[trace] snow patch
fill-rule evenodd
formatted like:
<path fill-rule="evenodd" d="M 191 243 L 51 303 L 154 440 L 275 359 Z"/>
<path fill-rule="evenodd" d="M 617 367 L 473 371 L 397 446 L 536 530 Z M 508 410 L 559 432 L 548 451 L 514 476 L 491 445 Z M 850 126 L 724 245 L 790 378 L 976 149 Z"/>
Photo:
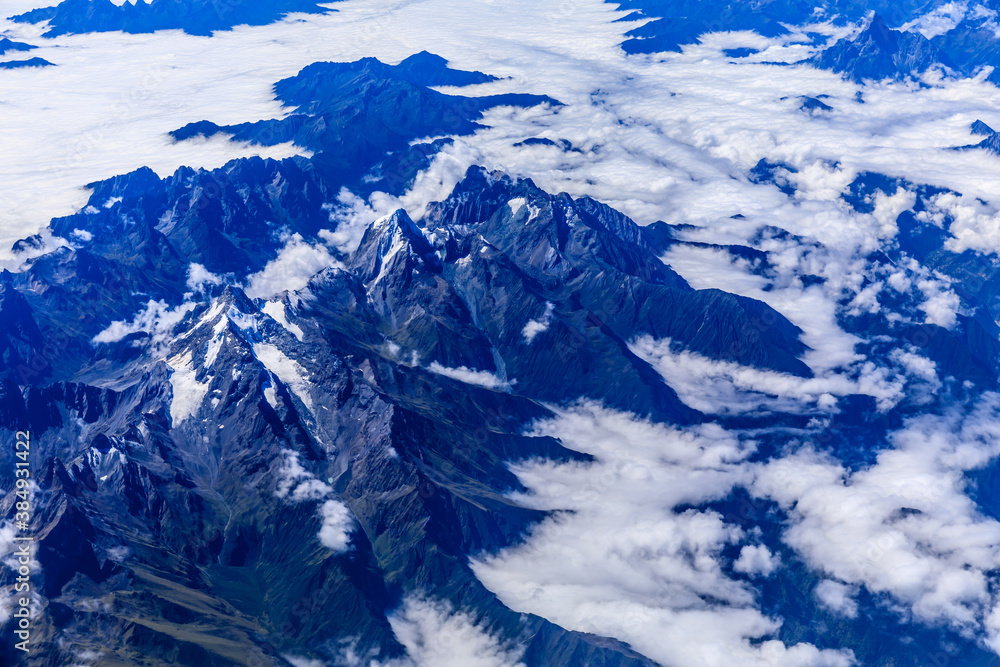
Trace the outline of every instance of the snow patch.
<path fill-rule="evenodd" d="M 263 306 L 261 310 L 281 325 L 285 329 L 294 335 L 301 342 L 304 337 L 304 331 L 297 325 L 288 321 L 287 317 L 285 304 L 280 301 L 268 301 Z"/>
<path fill-rule="evenodd" d="M 296 395 L 311 413 L 313 409 L 313 400 L 309 393 L 309 388 L 311 384 L 308 379 L 308 373 L 299 363 L 291 359 L 275 346 L 267 343 L 255 343 L 253 347 L 254 353 L 258 360 Z"/>
<path fill-rule="evenodd" d="M 172 389 L 172 396 L 170 410 L 172 424 L 176 426 L 196 413 L 201 405 L 210 387 L 210 382 L 201 383 L 197 381 L 191 351 L 185 351 L 167 360 L 167 364 L 172 370 L 170 378 Z"/>

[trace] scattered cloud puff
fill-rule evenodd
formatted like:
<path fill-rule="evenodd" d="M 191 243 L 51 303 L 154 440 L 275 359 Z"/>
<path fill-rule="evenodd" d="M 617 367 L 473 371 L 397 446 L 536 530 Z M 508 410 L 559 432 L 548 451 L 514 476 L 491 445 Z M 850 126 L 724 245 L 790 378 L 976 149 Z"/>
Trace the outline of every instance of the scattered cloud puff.
<path fill-rule="evenodd" d="M 327 667 L 327 663 L 323 662 L 323 661 L 296 656 L 292 654 L 282 654 L 282 657 L 294 667 Z"/>
<path fill-rule="evenodd" d="M 319 507 L 319 513 L 322 520 L 322 526 L 319 532 L 318 537 L 321 543 L 328 548 L 338 553 L 346 552 L 350 545 L 350 536 L 354 526 L 354 522 L 349 510 L 345 504 L 336 500 L 327 500 Z"/>
<path fill-rule="evenodd" d="M 350 548 L 351 535 L 355 527 L 355 523 L 348 507 L 341 501 L 331 498 L 334 494 L 334 489 L 302 466 L 297 452 L 285 449 L 284 458 L 277 472 L 278 480 L 274 496 L 294 503 L 323 501 L 318 508 L 317 513 L 321 521 L 321 527 L 317 536 L 321 544 L 337 553 L 346 553 Z"/>
<path fill-rule="evenodd" d="M 523 651 L 506 645 L 493 636 L 468 613 L 454 610 L 447 602 L 411 595 L 405 598 L 402 606 L 388 617 L 394 633 L 409 655 L 404 659 L 385 662 L 372 661 L 369 667 L 524 667 L 521 657 Z"/>
<path fill-rule="evenodd" d="M 746 545 L 741 550 L 740 555 L 733 565 L 735 571 L 750 575 L 770 576 L 778 567 L 781 560 L 764 545 Z"/>
<path fill-rule="evenodd" d="M 471 562 L 475 575 L 509 607 L 519 612 L 538 614 L 568 629 L 621 639 L 644 655 L 664 665 L 850 665 L 854 661 L 848 652 L 822 651 L 806 643 L 788 646 L 772 638 L 781 621 L 764 616 L 756 605 L 754 591 L 744 582 L 725 575 L 722 549 L 745 538 L 741 530 L 713 511 L 694 508 L 728 495 L 736 485 L 751 483 L 746 461 L 754 446 L 713 424 L 682 431 L 584 402 L 532 427 L 531 435 L 558 437 L 566 447 L 593 455 L 594 463 L 535 460 L 510 466 L 528 492 L 511 498 L 522 505 L 555 513 L 534 528 L 524 543 L 494 555 L 483 555 Z M 748 571 L 762 572 L 778 565 L 766 549 L 742 550 L 742 562 Z"/>
<path fill-rule="evenodd" d="M 537 320 L 529 320 L 523 328 L 522 335 L 527 343 L 531 344 L 537 335 L 547 330 L 551 323 L 554 310 L 554 304 L 550 302 L 546 302 L 546 306 L 544 314 Z"/>
<path fill-rule="evenodd" d="M 401 207 L 398 198 L 381 193 L 374 193 L 367 201 L 343 187 L 338 196 L 336 204 L 326 205 L 331 223 L 335 225 L 333 230 L 321 230 L 318 235 L 326 243 L 343 253 L 352 253 L 358 248 L 366 230 L 375 222 L 390 215 Z"/>
<path fill-rule="evenodd" d="M 949 2 L 914 20 L 904 25 L 901 29 L 913 32 L 918 32 L 928 39 L 932 39 L 948 32 L 957 26 L 966 16 L 969 10 L 968 2 Z"/>
<path fill-rule="evenodd" d="M 951 280 L 937 274 L 934 279 L 922 279 L 916 285 L 926 299 L 917 307 L 926 314 L 925 321 L 930 324 L 938 325 L 947 329 L 953 328 L 957 322 L 957 317 L 961 308 L 961 301 L 957 294 L 949 288 Z"/>
<path fill-rule="evenodd" d="M 951 237 L 945 243 L 946 248 L 956 253 L 972 250 L 987 254 L 995 253 L 1000 245 L 1000 216 L 996 204 L 987 202 L 979 198 L 950 192 L 932 196 L 928 210 L 918 214 L 918 219 L 942 226 L 946 217 L 951 219 L 949 230 Z"/>
<path fill-rule="evenodd" d="M 445 367 L 437 362 L 433 362 L 427 366 L 427 370 L 467 384 L 472 384 L 499 391 L 508 391 L 512 386 L 513 382 L 504 380 L 489 372 L 473 370 L 463 366 L 456 368 Z"/>
<path fill-rule="evenodd" d="M 820 605 L 833 612 L 852 619 L 858 615 L 858 605 L 854 598 L 857 593 L 857 586 L 852 586 L 828 579 L 824 579 L 816 586 L 815 595 Z"/>
<path fill-rule="evenodd" d="M 203 265 L 196 263 L 191 263 L 188 270 L 187 283 L 187 288 L 193 292 L 204 291 L 206 286 L 215 286 L 223 284 L 223 279 L 207 270 Z"/>
<path fill-rule="evenodd" d="M 170 335 L 173 330 L 197 304 L 187 302 L 175 307 L 171 307 L 163 300 L 156 301 L 150 300 L 142 310 L 135 316 L 131 322 L 115 321 L 93 338 L 93 342 L 99 344 L 117 342 L 132 334 L 143 332 L 150 334 L 151 338 L 151 347 L 160 351 L 168 344 Z"/>
<path fill-rule="evenodd" d="M 324 246 L 312 244 L 304 240 L 300 234 L 296 233 L 289 237 L 277 257 L 266 265 L 261 272 L 249 276 L 246 294 L 252 298 L 260 298 L 267 299 L 287 291 L 297 291 L 303 289 L 312 277 L 328 267 L 343 267 Z"/>

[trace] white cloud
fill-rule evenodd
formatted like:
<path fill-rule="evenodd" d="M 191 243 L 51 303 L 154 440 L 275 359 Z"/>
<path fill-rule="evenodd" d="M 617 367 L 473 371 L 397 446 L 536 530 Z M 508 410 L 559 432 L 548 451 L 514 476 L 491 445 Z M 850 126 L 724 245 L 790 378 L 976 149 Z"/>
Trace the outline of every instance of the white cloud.
<path fill-rule="evenodd" d="M 554 310 L 554 303 L 547 302 L 544 314 L 538 320 L 529 320 L 523 328 L 522 335 L 527 343 L 532 343 L 537 335 L 547 330 L 551 323 Z"/>
<path fill-rule="evenodd" d="M 853 663 L 848 654 L 821 650 L 804 643 L 789 647 L 771 638 L 781 621 L 765 617 L 756 606 L 754 592 L 746 583 L 727 577 L 721 563 L 723 547 L 742 541 L 742 531 L 715 512 L 691 508 L 728 495 L 734 486 L 749 482 L 746 460 L 754 446 L 712 424 L 682 431 L 585 403 L 536 425 L 529 434 L 558 437 L 565 446 L 595 456 L 595 463 L 534 461 L 512 464 L 511 469 L 530 492 L 512 496 L 519 504 L 555 513 L 534 528 L 523 544 L 494 555 L 483 555 L 471 562 L 476 576 L 512 610 L 540 615 L 568 629 L 621 639 L 644 655 L 664 665 L 847 665 Z"/>
<path fill-rule="evenodd" d="M 734 571 L 752 575 L 760 575 L 766 577 L 770 576 L 778 567 L 781 560 L 764 545 L 747 545 L 742 548 L 739 557 L 734 563 Z"/>
<path fill-rule="evenodd" d="M 478 371 L 462 366 L 455 368 L 446 367 L 436 362 L 432 362 L 426 369 L 432 372 L 468 384 L 476 385 L 495 390 L 504 391 L 509 390 L 513 383 L 502 379 L 487 371 Z"/>
<path fill-rule="evenodd" d="M 175 307 L 171 307 L 162 300 L 156 301 L 150 300 L 142 310 L 135 316 L 131 322 L 119 321 L 113 322 L 93 338 L 93 342 L 99 344 L 117 342 L 134 333 L 143 332 L 150 334 L 151 338 L 151 346 L 157 354 L 161 353 L 173 330 L 197 304 L 187 302 Z"/>
<path fill-rule="evenodd" d="M 326 243 L 345 253 L 352 253 L 358 248 L 365 232 L 373 222 L 391 214 L 400 208 L 398 199 L 381 193 L 375 193 L 368 201 L 344 188 L 338 193 L 337 205 L 326 205 L 330 212 L 330 221 L 335 224 L 334 230 L 321 230 L 318 235 Z"/>
<path fill-rule="evenodd" d="M 371 667 L 523 667 L 520 650 L 506 646 L 476 622 L 469 613 L 454 610 L 447 602 L 412 595 L 405 598 L 402 606 L 388 618 L 397 638 L 407 650 L 408 658 L 383 663 L 376 661 L 371 662 Z"/>
<path fill-rule="evenodd" d="M 306 658 L 285 653 L 281 656 L 294 667 L 327 667 L 327 664 L 319 660 Z"/>
<path fill-rule="evenodd" d="M 1000 454 L 1000 398 L 990 393 L 966 416 L 956 410 L 944 417 L 929 415 L 912 419 L 889 439 L 893 447 L 879 452 L 874 465 L 851 473 L 839 462 L 806 446 L 786 458 L 773 460 L 762 467 L 753 486 L 755 494 L 774 500 L 789 513 L 789 522 L 783 539 L 816 570 L 847 585 L 863 585 L 875 594 L 889 594 L 907 607 L 918 620 L 929 623 L 946 623 L 969 636 L 995 631 L 983 625 L 983 616 L 997 606 L 991 574 L 1000 566 L 1000 522 L 983 515 L 967 493 L 966 472 L 983 466 Z M 834 601 L 832 584 L 819 593 Z"/>
<path fill-rule="evenodd" d="M 816 585 L 815 594 L 818 602 L 824 607 L 834 612 L 850 618 L 856 617 L 858 613 L 858 607 L 855 598 L 857 588 L 829 579 L 825 579 Z"/>
<path fill-rule="evenodd" d="M 203 265 L 196 263 L 191 263 L 188 268 L 187 285 L 188 289 L 192 291 L 202 291 L 206 285 L 221 285 L 223 282 L 222 278 L 210 272 Z"/>
<path fill-rule="evenodd" d="M 335 259 L 324 246 L 307 243 L 301 235 L 296 233 L 287 239 L 286 243 L 276 258 L 268 263 L 263 270 L 249 277 L 246 292 L 251 298 L 270 298 L 286 291 L 298 291 L 305 287 L 311 278 L 324 269 L 332 267 L 342 268 L 341 264 Z"/>
<path fill-rule="evenodd" d="M 946 241 L 945 247 L 954 252 L 959 253 L 969 250 L 990 254 L 995 253 L 1000 242 L 1000 214 L 995 203 L 990 203 L 979 198 L 948 192 L 933 196 L 931 200 L 929 210 L 921 213 L 918 219 L 942 225 L 945 215 L 952 219 L 949 231 L 952 237 Z"/>
<path fill-rule="evenodd" d="M 716 361 L 687 350 L 675 350 L 670 339 L 658 340 L 645 335 L 628 344 L 631 351 L 651 365 L 677 393 L 683 402 L 694 409 L 711 414 L 724 414 L 769 411 L 804 412 L 814 411 L 827 412 L 836 406 L 835 396 L 863 394 L 875 397 L 881 410 L 887 410 L 897 404 L 905 395 L 906 380 L 889 369 L 865 362 L 855 373 L 830 373 L 820 377 L 804 378 L 789 374 L 757 369 L 726 361 Z"/>
<path fill-rule="evenodd" d="M 607 50 L 615 49 L 625 25 L 609 22 L 623 14 L 597 0 L 591 0 L 570 12 L 521 0 L 516 7 L 502 7 L 486 1 L 439 0 L 432 6 L 388 0 L 349 0 L 327 15 L 298 15 L 268 26 L 240 26 L 207 39 L 172 30 L 140 35 L 117 33 L 71 35 L 38 41 L 42 28 L 0 20 L 0 29 L 12 37 L 41 44 L 36 54 L 59 65 L 34 71 L 4 71 L 0 81 L 9 154 L 24 156 L 17 168 L 0 165 L 0 206 L 8 223 L 0 235 L 0 249 L 39 230 L 50 218 L 75 212 L 86 204 L 87 194 L 79 186 L 147 165 L 163 177 L 182 165 L 216 167 L 237 156 L 255 155 L 282 157 L 309 153 L 288 144 L 267 148 L 233 143 L 221 138 L 173 143 L 165 134 L 187 123 L 207 119 L 223 124 L 281 117 L 286 111 L 273 99 L 272 84 L 317 61 L 353 61 L 370 55 L 392 63 L 430 47 L 462 68 L 492 70 L 501 76 L 532 61 L 560 62 L 567 54 L 586 55 L 596 39 Z M 421 176 L 410 202 L 416 210 L 452 187 L 452 175 L 464 171 L 465 158 L 449 165 L 447 159 Z M 510 37 L 501 43 L 482 33 L 482 24 Z"/>
<path fill-rule="evenodd" d="M 961 306 L 960 298 L 947 286 L 951 282 L 938 275 L 935 279 L 921 279 L 916 285 L 926 299 L 919 307 L 926 315 L 926 321 L 931 324 L 938 325 L 948 329 L 953 328 L 957 322 L 957 316 Z"/>
<path fill-rule="evenodd" d="M 949 2 L 918 18 L 903 25 L 901 29 L 913 32 L 918 32 L 928 39 L 932 39 L 948 32 L 957 26 L 965 17 L 968 11 L 968 2 Z"/>
<path fill-rule="evenodd" d="M 279 480 L 276 488 L 275 495 L 280 498 L 286 498 L 300 482 L 308 482 L 315 479 L 315 476 L 304 468 L 299 461 L 299 457 L 298 453 L 290 450 L 285 450 L 285 459 L 281 467 L 278 471 Z M 304 498 L 294 498 L 301 501 Z"/>
<path fill-rule="evenodd" d="M 353 518 L 348 507 L 342 501 L 332 498 L 335 490 L 301 465 L 298 453 L 291 450 L 284 450 L 284 459 L 277 471 L 278 481 L 275 491 L 276 497 L 288 500 L 293 503 L 324 501 L 318 506 L 317 514 L 321 520 L 321 527 L 317 535 L 321 544 L 337 553 L 344 553 L 350 549 L 350 538 L 355 526 Z"/>
<path fill-rule="evenodd" d="M 319 513 L 322 520 L 322 526 L 318 535 L 320 541 L 323 545 L 337 553 L 346 552 L 349 548 L 350 536 L 354 526 L 354 522 L 346 505 L 337 500 L 327 500 L 319 507 Z"/>
<path fill-rule="evenodd" d="M 776 239 L 759 243 L 769 254 L 775 274 L 767 277 L 757 274 L 744 259 L 735 259 L 727 251 L 684 244 L 674 245 L 662 260 L 679 273 L 696 289 L 719 289 L 759 300 L 771 306 L 803 331 L 802 342 L 809 348 L 802 360 L 818 374 L 849 366 L 862 359 L 854 349 L 862 339 L 843 330 L 838 321 L 839 299 L 846 292 L 859 293 L 861 280 L 860 266 L 848 256 L 829 254 L 822 249 L 803 247 L 797 243 Z M 801 275 L 819 275 L 830 279 L 822 285 L 802 286 Z M 846 285 L 847 276 L 853 276 L 856 282 Z"/>

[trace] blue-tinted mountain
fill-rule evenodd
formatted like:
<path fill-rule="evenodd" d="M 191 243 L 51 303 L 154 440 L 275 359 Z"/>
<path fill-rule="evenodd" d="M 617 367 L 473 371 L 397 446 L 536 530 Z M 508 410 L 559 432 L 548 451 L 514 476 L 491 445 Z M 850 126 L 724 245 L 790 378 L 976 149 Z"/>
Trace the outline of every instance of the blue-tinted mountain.
<path fill-rule="evenodd" d="M 306 288 L 274 298 L 282 318 L 239 287 L 278 252 L 283 234 L 296 233 L 312 243 L 329 224 L 323 205 L 331 195 L 309 159 L 263 160 L 239 159 L 214 172 L 182 169 L 163 179 L 147 168 L 90 185 L 91 199 L 81 213 L 53 221 L 52 231 L 76 241 L 31 261 L 25 272 L 0 275 L 0 425 L 33 429 L 47 504 L 39 553 L 50 621 L 79 649 L 99 647 L 124 664 L 155 660 L 182 665 L 277 665 L 288 652 L 333 664 L 342 639 L 387 659 L 403 653 L 386 617 L 405 595 L 425 589 L 473 613 L 492 633 L 523 644 L 528 667 L 598 664 L 614 667 L 654 667 L 619 641 L 567 631 L 539 618 L 511 612 L 471 574 L 468 557 L 518 543 L 544 514 L 519 507 L 506 494 L 521 487 L 507 466 L 512 459 L 588 460 L 551 439 L 523 435 L 524 425 L 581 396 L 670 423 L 697 424 L 708 418 L 685 406 L 657 373 L 628 349 L 627 341 L 646 334 L 708 357 L 808 378 L 799 330 L 764 303 L 714 290 L 695 290 L 658 258 L 682 234 L 663 224 L 644 227 L 593 199 L 545 192 L 529 180 L 472 167 L 450 195 L 415 221 L 401 210 L 369 226 L 355 252 L 313 276 Z M 816 575 L 785 553 L 787 564 L 766 586 L 766 612 L 785 617 L 782 639 L 849 646 L 868 662 L 890 654 L 897 664 L 914 665 L 948 635 L 923 630 L 912 645 L 898 640 L 912 630 L 872 598 L 858 621 L 837 621 L 809 600 Z M 873 356 L 892 341 L 909 340 L 945 374 L 968 381 L 953 390 L 996 388 L 1000 333 L 985 308 L 1000 292 L 996 279 L 961 295 L 966 306 L 954 329 L 845 315 L 841 326 L 865 339 L 862 349 Z M 315 506 L 279 498 L 275 487 L 288 452 L 348 507 L 356 523 L 347 553 L 332 553 L 318 542 Z M 866 464 L 912 405 L 883 415 L 868 397 L 854 396 L 831 419 L 824 448 L 852 467 Z M 911 257 L 958 279 L 978 269 L 973 256 L 951 254 L 912 214 L 901 218 L 899 246 L 885 249 L 887 262 Z M 190 310 L 166 331 L 125 330 L 117 340 L 93 340 L 114 321 L 130 322 L 151 300 Z M 843 198 L 859 212 L 869 212 L 874 192 L 896 192 L 898 180 L 862 173 Z M 772 414 L 755 422 L 762 451 L 783 446 L 779 426 L 804 427 L 801 416 Z M 739 496 L 719 501 L 714 509 L 774 532 L 781 527 L 767 507 L 750 516 Z M 429 370 L 432 363 L 492 374 L 498 384 L 480 387 Z M 278 348 L 309 380 L 303 384 L 274 371 L 260 347 Z M 228 276 L 194 294 L 185 281 L 191 261 Z M 770 257 L 759 249 L 727 247 L 766 273 Z M 51 643 L 36 659 L 60 665 L 70 658 L 64 645 Z M 174 398 L 192 389 L 203 392 L 187 416 L 177 414 Z M 870 638 L 864 617 L 900 629 L 895 637 Z M 118 601 L 98 617 L 80 607 L 94 596 Z M 989 664 L 975 645 L 957 647 L 964 664 Z M 762 184 L 784 167 L 766 162 L 756 171 Z M 526 323 L 548 318 L 531 341 L 522 334 Z M 917 212 L 939 191 L 919 187 Z M 5 665 L 20 659 L 6 646 Z M 819 614 L 832 628 L 808 623 Z M 189 384 L 174 384 L 185 368 Z"/>
<path fill-rule="evenodd" d="M 6 61 L 0 63 L 0 69 L 9 69 L 32 68 L 53 66 L 53 63 L 39 57 L 35 57 L 26 60 Z"/>
<path fill-rule="evenodd" d="M 861 33 L 852 39 L 843 39 L 814 57 L 810 62 L 817 67 L 834 71 L 856 82 L 889 79 L 900 80 L 918 76 L 931 67 L 942 65 L 957 71 L 958 68 L 948 55 L 920 34 L 893 30 L 880 15 L 875 14 Z"/>
<path fill-rule="evenodd" d="M 939 48 L 965 73 L 972 75 L 988 65 L 995 69 L 986 79 L 996 84 L 1000 84 L 1000 71 L 996 71 L 1000 63 L 1000 40 L 987 16 L 973 17 L 971 11 L 961 22 L 952 29 L 936 37 L 932 41 Z"/>
<path fill-rule="evenodd" d="M 955 149 L 960 150 L 980 149 L 986 150 L 995 154 L 1000 155 L 1000 134 L 981 120 L 976 120 L 970 127 L 970 131 L 972 135 L 985 137 L 977 143 L 958 147 Z"/>
<path fill-rule="evenodd" d="M 16 42 L 5 37 L 0 40 L 0 55 L 4 55 L 11 51 L 28 51 L 37 48 L 37 46 L 22 42 Z"/>
<path fill-rule="evenodd" d="M 799 109 L 808 113 L 815 113 L 832 111 L 834 108 L 827 104 L 817 97 L 803 96 L 799 97 L 802 101 Z"/>
<path fill-rule="evenodd" d="M 183 167 L 162 180 L 146 168 L 90 186 L 93 191 L 87 208 L 77 214 L 53 220 L 53 231 L 70 238 L 77 229 L 95 235 L 86 249 L 134 268 L 162 268 L 148 275 L 153 279 L 169 278 L 183 282 L 187 264 L 194 261 L 214 272 L 247 274 L 260 270 L 277 255 L 280 245 L 260 241 L 275 240 L 282 230 L 311 237 L 328 224 L 328 214 L 321 206 L 335 197 L 337 189 L 330 189 L 310 162 L 304 159 L 270 160 L 251 158 L 234 161 L 212 172 Z M 178 273 L 162 270 L 172 266 Z"/>
<path fill-rule="evenodd" d="M 269 146 L 290 141 L 316 153 L 311 162 L 329 184 L 348 185 L 363 193 L 380 190 L 399 194 L 448 140 L 411 145 L 415 140 L 426 137 L 469 134 L 483 127 L 476 122 L 485 110 L 498 106 L 528 106 L 559 103 L 545 96 L 512 94 L 472 97 L 449 95 L 433 90 L 431 86 L 459 86 L 491 81 L 495 78 L 479 72 L 464 72 L 448 68 L 442 58 L 423 51 L 393 66 L 369 57 L 353 63 L 317 63 L 307 66 L 296 75 L 275 84 L 275 97 L 293 111 L 280 119 L 219 126 L 207 120 L 192 123 L 170 133 L 175 140 L 226 133 L 236 140 Z"/>
<path fill-rule="evenodd" d="M 497 77 L 476 71 L 472 72 L 451 69 L 444 58 L 426 51 L 422 51 L 407 58 L 392 69 L 392 77 L 422 86 L 465 86 L 496 81 Z"/>
<path fill-rule="evenodd" d="M 973 135 L 988 136 L 995 134 L 995 130 L 984 122 L 978 119 L 970 126 L 970 130 Z"/>
<path fill-rule="evenodd" d="M 946 3 L 941 0 L 908 0 L 896 3 L 885 0 L 863 3 L 841 0 L 818 2 L 806 2 L 802 0 L 775 0 L 768 2 L 744 2 L 710 3 L 688 0 L 666 3 L 656 0 L 607 0 L 623 9 L 632 11 L 624 20 L 649 19 L 645 25 L 630 31 L 623 47 L 628 53 L 651 53 L 661 51 L 678 51 L 683 45 L 696 43 L 700 35 L 711 32 L 749 30 L 768 36 L 788 35 L 788 26 L 797 26 L 823 20 L 831 20 L 841 25 L 863 19 L 869 11 L 875 11 L 891 17 L 895 25 L 900 25 Z"/>
<path fill-rule="evenodd" d="M 581 396 L 669 423 L 698 424 L 710 419 L 683 404 L 671 387 L 627 346 L 636 336 L 649 335 L 710 358 L 808 378 L 799 330 L 764 303 L 714 290 L 695 290 L 658 258 L 683 235 L 663 224 L 644 227 L 593 199 L 545 192 L 531 181 L 473 167 L 445 200 L 432 204 L 418 221 L 399 211 L 370 225 L 356 250 L 312 277 L 305 289 L 278 295 L 269 306 L 248 296 L 239 286 L 274 257 L 290 232 L 314 243 L 330 224 L 324 204 L 335 194 L 309 159 L 249 159 L 212 171 L 182 169 L 163 179 L 147 168 L 90 185 L 91 199 L 80 213 L 52 221 L 52 231 L 74 242 L 30 261 L 24 272 L 0 275 L 0 426 L 32 429 L 46 510 L 40 519 L 39 581 L 48 603 L 46 618 L 67 642 L 40 646 L 39 664 L 66 664 L 74 650 L 99 648 L 122 664 L 281 665 L 286 652 L 333 664 L 342 641 L 354 641 L 358 652 L 390 659 L 404 652 L 387 620 L 404 595 L 428 590 L 471 613 L 494 634 L 524 646 L 526 666 L 654 667 L 620 641 L 573 632 L 506 608 L 469 570 L 469 556 L 517 544 L 545 514 L 518 506 L 508 493 L 522 488 L 507 464 L 521 459 L 588 460 L 550 438 L 524 435 L 524 425 Z M 841 622 L 817 609 L 809 594 L 817 576 L 787 553 L 785 566 L 767 585 L 766 612 L 786 618 L 781 638 L 847 646 L 869 662 L 891 654 L 896 664 L 914 665 L 948 635 L 922 631 L 913 643 L 898 640 L 913 628 L 901 622 L 896 637 L 871 638 L 864 617 L 897 623 L 878 600 L 859 598 L 866 612 L 857 622 Z M 961 293 L 967 307 L 954 329 L 845 316 L 841 326 L 865 339 L 869 355 L 896 340 L 913 342 L 945 374 L 964 379 L 954 391 L 996 388 L 1000 332 L 983 308 L 1000 290 L 992 283 L 982 291 Z M 823 447 L 851 466 L 864 465 L 913 406 L 881 414 L 868 396 L 853 396 L 831 420 Z M 333 552 L 318 542 L 315 505 L 279 498 L 277 484 L 289 453 L 349 509 L 355 525 L 347 552 Z M 900 220 L 901 240 L 885 260 L 902 261 L 904 253 L 953 276 L 977 269 L 971 257 L 954 255 L 913 217 Z M 131 322 L 152 301 L 188 310 L 162 331 L 139 328 L 94 341 L 113 322 Z M 803 428 L 803 416 L 772 414 L 739 422 L 754 429 L 762 451 L 782 447 L 782 427 Z M 845 195 L 845 204 L 868 213 L 875 192 L 895 192 L 899 181 L 863 173 Z M 718 501 L 718 511 L 777 532 L 781 525 L 768 507 L 751 516 L 738 496 Z M 491 374 L 492 386 L 474 385 L 430 370 L 433 364 Z M 194 261 L 224 277 L 193 294 L 185 276 Z M 283 376 L 261 349 L 279 349 L 308 381 Z M 726 250 L 767 272 L 767 252 L 732 246 Z M 956 649 L 965 664 L 987 664 L 985 655 L 969 642 Z M 764 184 L 788 167 L 762 162 L 754 177 Z M 190 413 L 179 413 L 174 400 L 195 391 Z M 94 598 L 115 601 L 98 615 L 84 609 Z M 544 319 L 547 326 L 528 340 L 524 325 Z M 21 659 L 6 645 L 0 658 L 14 666 Z M 919 202 L 940 193 L 924 188 Z"/>
<path fill-rule="evenodd" d="M 279 20 L 292 13 L 325 13 L 331 10 L 315 0 L 275 0 L 263 3 L 252 0 L 165 0 L 126 2 L 117 6 L 109 0 L 65 0 L 54 6 L 37 9 L 12 17 L 15 21 L 27 23 L 50 22 L 44 36 L 51 37 L 68 34 L 121 31 L 129 33 L 149 33 L 161 30 L 179 29 L 194 35 L 210 35 L 215 31 L 227 30 L 237 25 L 266 25 Z"/>
<path fill-rule="evenodd" d="M 992 134 L 988 135 L 980 142 L 976 144 L 962 147 L 962 149 L 976 148 L 986 150 L 995 154 L 1000 155 L 1000 134 L 993 132 Z"/>

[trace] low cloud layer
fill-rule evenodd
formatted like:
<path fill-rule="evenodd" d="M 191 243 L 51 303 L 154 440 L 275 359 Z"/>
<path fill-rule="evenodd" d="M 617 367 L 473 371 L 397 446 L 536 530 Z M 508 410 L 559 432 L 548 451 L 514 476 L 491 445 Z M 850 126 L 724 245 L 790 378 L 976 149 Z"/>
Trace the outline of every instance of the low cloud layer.
<path fill-rule="evenodd" d="M 856 610 L 844 585 L 862 585 L 874 593 L 891 595 L 925 623 L 947 623 L 968 637 L 985 636 L 991 645 L 1000 647 L 995 573 L 1000 567 L 1000 522 L 983 514 L 968 494 L 967 471 L 981 468 L 1000 454 L 1000 397 L 990 394 L 966 416 L 956 411 L 942 417 L 928 415 L 911 420 L 905 427 L 891 436 L 892 448 L 881 452 L 873 466 L 851 473 L 841 463 L 806 446 L 787 457 L 769 462 L 760 469 L 752 491 L 779 504 L 790 516 L 783 539 L 815 569 L 830 577 L 834 583 L 823 583 L 816 593 L 826 605 L 852 616 Z"/>
<path fill-rule="evenodd" d="M 473 561 L 473 569 L 480 580 L 514 610 L 538 614 L 568 629 L 618 638 L 659 663 L 689 667 L 742 664 L 779 665 L 850 665 L 853 659 L 846 653 L 819 650 L 807 644 L 787 646 L 772 638 L 781 620 L 769 618 L 758 609 L 752 587 L 726 573 L 722 549 L 747 539 L 742 530 L 712 510 L 680 509 L 727 497 L 734 487 L 751 481 L 746 460 L 754 446 L 714 425 L 681 431 L 585 403 L 535 427 L 531 434 L 557 437 L 570 448 L 595 456 L 595 463 L 535 461 L 513 465 L 512 470 L 530 492 L 513 498 L 526 506 L 549 511 L 562 510 L 536 527 L 523 545 Z M 744 570 L 767 575 L 774 564 L 767 550 L 746 546 L 741 561 Z"/>

